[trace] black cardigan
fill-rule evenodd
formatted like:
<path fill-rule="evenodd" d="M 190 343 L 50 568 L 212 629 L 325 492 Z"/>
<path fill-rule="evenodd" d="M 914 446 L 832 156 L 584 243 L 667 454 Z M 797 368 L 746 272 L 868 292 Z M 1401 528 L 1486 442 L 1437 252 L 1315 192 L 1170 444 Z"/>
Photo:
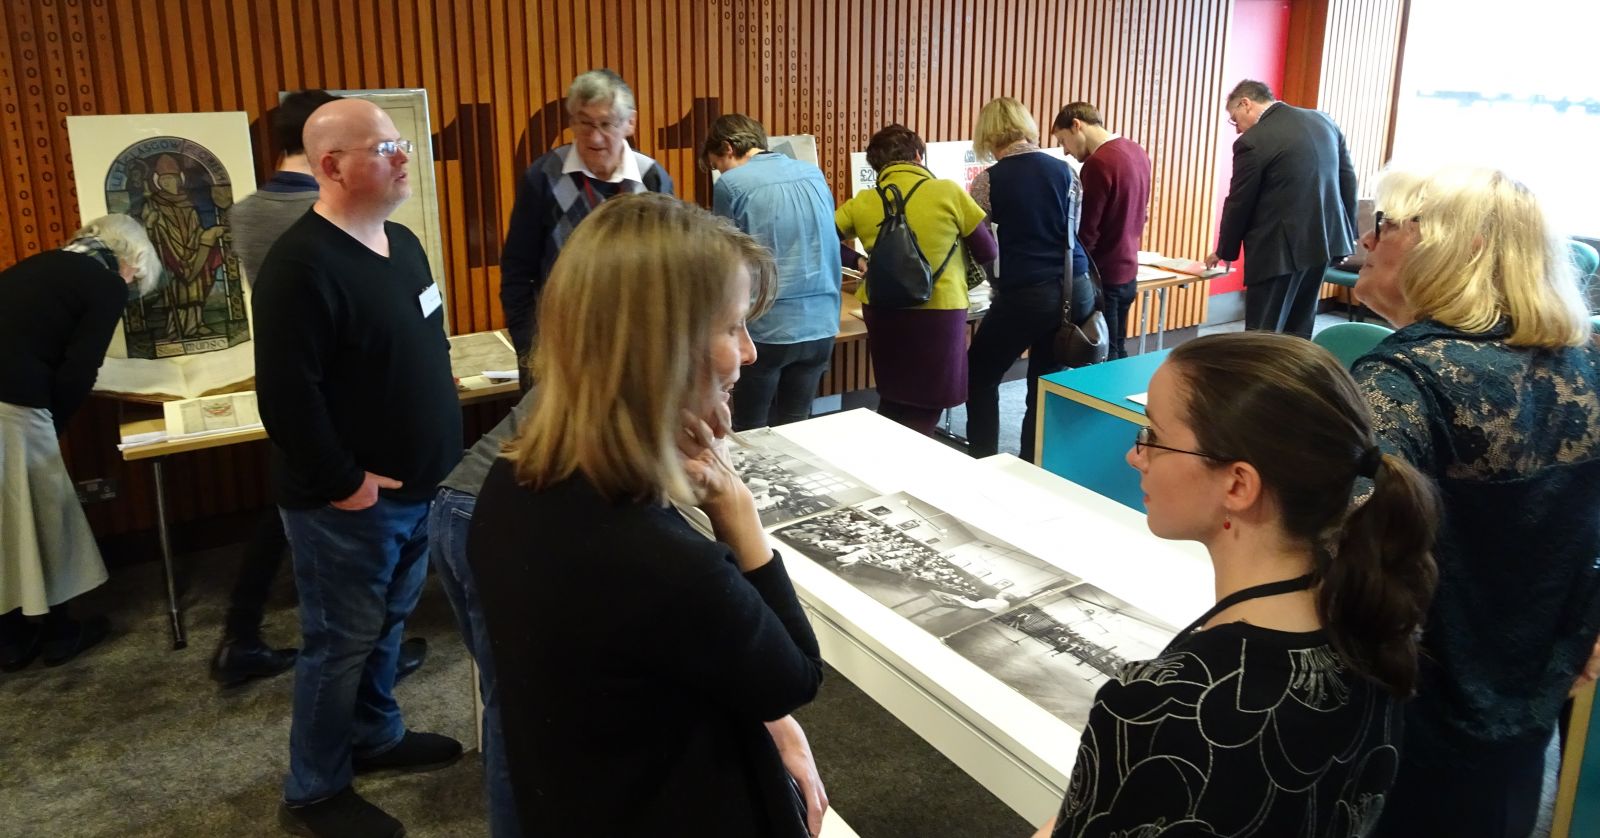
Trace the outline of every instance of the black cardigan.
<path fill-rule="evenodd" d="M 587 480 L 577 476 L 538 492 L 516 485 L 508 460 L 492 467 L 477 501 L 467 550 L 489 631 L 512 781 L 524 832 L 543 835 L 805 836 L 788 777 L 763 722 L 783 717 L 813 699 L 822 679 L 818 646 L 779 557 L 749 575 L 738 572 L 729 546 L 701 537 L 671 508 L 605 501 Z"/>
<path fill-rule="evenodd" d="M 128 286 L 114 270 L 95 256 L 52 249 L 33 256 L 0 273 L 0 364 L 0 401 L 23 407 L 49 408 L 58 433 L 64 430 L 73 414 L 90 392 L 129 297 Z"/>

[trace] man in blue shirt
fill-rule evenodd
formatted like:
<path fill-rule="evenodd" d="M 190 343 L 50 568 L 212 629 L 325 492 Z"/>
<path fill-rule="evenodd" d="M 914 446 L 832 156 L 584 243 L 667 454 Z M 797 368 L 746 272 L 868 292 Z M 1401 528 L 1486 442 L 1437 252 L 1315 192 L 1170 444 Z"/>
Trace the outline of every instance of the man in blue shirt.
<path fill-rule="evenodd" d="M 747 325 L 758 352 L 756 362 L 744 368 L 732 395 L 732 420 L 735 431 L 808 419 L 821 377 L 827 369 L 839 323 L 841 266 L 832 195 L 819 167 L 766 149 L 768 139 L 761 124 L 745 115 L 731 114 L 717 118 L 702 148 L 702 164 L 721 173 L 713 189 L 713 212 L 731 220 L 772 252 L 778 269 L 777 297 L 769 312 Z"/>

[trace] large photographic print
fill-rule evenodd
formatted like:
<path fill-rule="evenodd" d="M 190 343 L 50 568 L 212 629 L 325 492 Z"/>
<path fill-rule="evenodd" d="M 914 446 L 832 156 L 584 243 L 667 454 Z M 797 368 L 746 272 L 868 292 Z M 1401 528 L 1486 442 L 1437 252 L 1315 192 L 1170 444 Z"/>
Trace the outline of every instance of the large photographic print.
<path fill-rule="evenodd" d="M 851 476 L 828 466 L 806 449 L 766 429 L 740 433 L 728 450 L 735 470 L 754 494 L 763 527 L 768 528 L 829 510 L 860 502 L 875 497 L 879 493 Z"/>
<path fill-rule="evenodd" d="M 1038 558 L 975 529 L 946 512 L 903 493 L 825 512 L 774 530 L 773 535 L 935 636 L 943 637 L 1007 611 L 1039 593 L 1079 581 Z"/>
<path fill-rule="evenodd" d="M 1077 730 L 1084 728 L 1096 691 L 1127 662 L 1155 658 L 1176 633 L 1152 617 L 1092 585 L 1080 584 L 1052 593 L 945 639 L 950 647 Z"/>

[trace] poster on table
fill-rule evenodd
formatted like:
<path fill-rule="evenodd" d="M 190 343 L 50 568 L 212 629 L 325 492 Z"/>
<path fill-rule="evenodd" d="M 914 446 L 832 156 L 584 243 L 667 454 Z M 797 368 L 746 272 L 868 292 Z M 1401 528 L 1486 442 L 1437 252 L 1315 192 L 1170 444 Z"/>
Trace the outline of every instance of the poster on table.
<path fill-rule="evenodd" d="M 444 270 L 444 256 L 427 91 L 421 88 L 399 88 L 393 89 L 329 90 L 335 95 L 366 100 L 383 109 L 393 121 L 401 138 L 410 140 L 414 147 L 407 170 L 413 188 L 410 197 L 392 213 L 389 220 L 407 227 L 418 237 L 427 255 L 432 276 L 441 293 L 446 334 L 451 330 L 449 287 Z M 280 100 L 290 94 L 285 91 L 279 94 Z"/>
<path fill-rule="evenodd" d="M 253 378 L 252 329 L 249 295 L 232 241 L 229 213 L 234 204 L 256 190 L 248 122 L 244 112 L 67 117 L 81 220 L 92 220 L 108 213 L 126 213 L 144 225 L 164 267 L 156 292 L 130 299 L 115 333 L 96 384 L 96 390 L 160 399 L 183 398 L 244 386 Z"/>
<path fill-rule="evenodd" d="M 1174 628 L 1053 564 L 922 499 L 904 492 L 884 495 L 814 452 L 768 429 L 737 434 L 729 451 L 732 466 L 753 490 L 765 529 L 784 547 L 807 558 L 908 621 L 1073 728 L 1082 730 L 1097 689 L 1128 663 L 1156 657 L 1175 634 Z"/>

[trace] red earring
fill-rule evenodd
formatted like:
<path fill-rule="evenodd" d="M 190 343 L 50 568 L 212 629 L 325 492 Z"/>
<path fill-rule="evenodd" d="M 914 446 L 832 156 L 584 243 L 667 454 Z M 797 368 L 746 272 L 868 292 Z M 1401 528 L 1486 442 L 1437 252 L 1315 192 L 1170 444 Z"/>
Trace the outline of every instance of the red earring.
<path fill-rule="evenodd" d="M 1228 530 L 1231 529 L 1231 519 L 1227 516 L 1225 516 L 1223 527 L 1224 530 Z"/>

